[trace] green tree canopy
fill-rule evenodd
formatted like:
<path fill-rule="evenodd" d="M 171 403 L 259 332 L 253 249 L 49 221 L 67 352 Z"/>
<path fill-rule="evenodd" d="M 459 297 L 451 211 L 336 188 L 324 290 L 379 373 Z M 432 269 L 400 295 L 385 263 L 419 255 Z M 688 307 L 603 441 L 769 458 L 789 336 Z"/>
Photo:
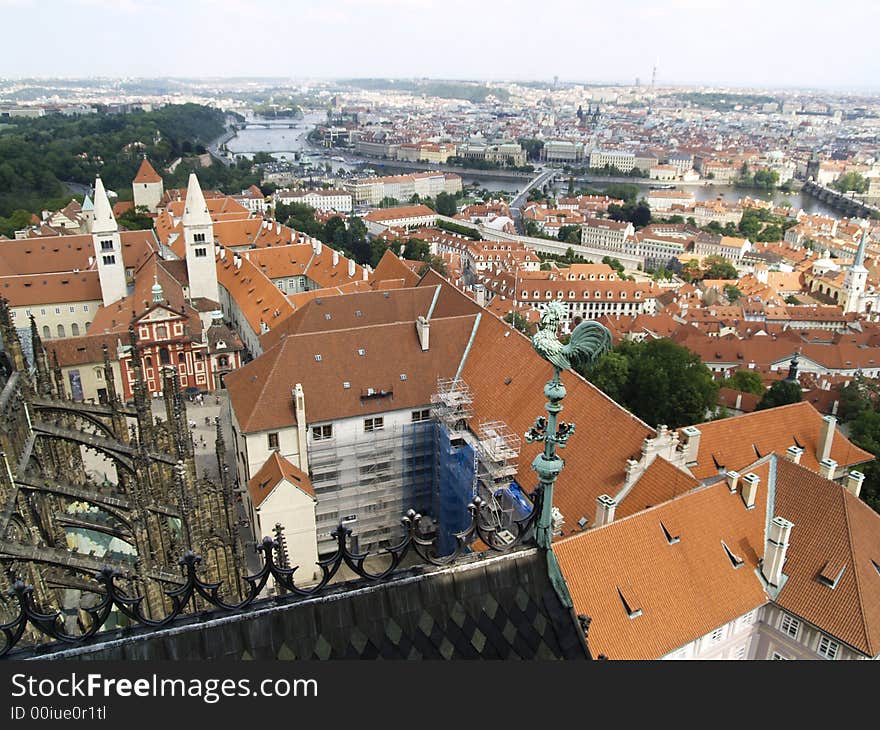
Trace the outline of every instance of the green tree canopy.
<path fill-rule="evenodd" d="M 854 191 L 857 193 L 863 193 L 867 192 L 868 186 L 868 181 L 858 172 L 852 171 L 844 174 L 839 177 L 832 183 L 832 187 L 841 192 L 847 192 Z"/>
<path fill-rule="evenodd" d="M 755 410 L 762 410 L 779 406 L 800 402 L 803 398 L 802 391 L 798 383 L 786 380 L 776 382 L 764 393 Z"/>
<path fill-rule="evenodd" d="M 601 357 L 594 367 L 583 374 L 607 394 L 649 424 L 665 424 L 672 428 L 702 421 L 715 405 L 718 387 L 709 370 L 695 354 L 670 340 L 658 339 L 641 342 L 623 342 Z"/>
<path fill-rule="evenodd" d="M 759 374 L 751 370 L 745 369 L 737 369 L 731 377 L 721 381 L 721 386 L 726 387 L 756 395 L 763 395 L 766 390 Z"/>
<path fill-rule="evenodd" d="M 725 296 L 730 303 L 735 303 L 742 297 L 742 293 L 740 289 L 734 285 L 725 285 L 723 289 Z"/>
<path fill-rule="evenodd" d="M 441 192 L 437 194 L 435 201 L 437 213 L 444 216 L 451 217 L 455 216 L 458 211 L 455 197 L 445 192 Z"/>
<path fill-rule="evenodd" d="M 709 279 L 737 279 L 738 275 L 735 267 L 726 259 L 720 256 L 707 256 L 704 262 L 704 266 L 708 266 L 704 273 L 704 278 Z"/>

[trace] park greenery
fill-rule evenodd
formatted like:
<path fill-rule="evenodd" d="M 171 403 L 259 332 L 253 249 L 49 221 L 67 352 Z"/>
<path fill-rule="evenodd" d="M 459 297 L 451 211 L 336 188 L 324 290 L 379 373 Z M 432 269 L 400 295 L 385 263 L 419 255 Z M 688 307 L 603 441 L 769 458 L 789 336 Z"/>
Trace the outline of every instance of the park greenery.
<path fill-rule="evenodd" d="M 710 92 L 682 92 L 669 96 L 685 103 L 718 111 L 731 111 L 739 107 L 746 108 L 771 103 L 778 103 L 778 99 L 769 95 Z"/>
<path fill-rule="evenodd" d="M 703 421 L 707 412 L 715 406 L 718 386 L 711 373 L 694 353 L 666 338 L 641 342 L 624 341 L 602 356 L 593 367 L 581 372 L 593 384 L 648 424 L 663 424 L 675 428 Z"/>
<path fill-rule="evenodd" d="M 0 234 L 9 235 L 29 222 L 31 215 L 45 209 L 59 210 L 73 198 L 67 183 L 89 188 L 99 173 L 107 188 L 117 193 L 119 200 L 131 200 L 131 183 L 145 155 L 163 178 L 166 188 L 185 187 L 190 171 L 197 172 L 203 188 L 235 193 L 260 182 L 259 172 L 254 168 L 261 163 L 259 156 L 253 160 L 241 158 L 228 167 L 218 163 L 202 167 L 207 144 L 224 131 L 224 114 L 219 110 L 194 104 L 168 105 L 150 112 L 136 111 L 125 114 L 101 113 L 83 116 L 50 115 L 34 119 L 14 119 L 0 130 Z M 170 174 L 165 169 L 178 158 L 180 162 Z"/>

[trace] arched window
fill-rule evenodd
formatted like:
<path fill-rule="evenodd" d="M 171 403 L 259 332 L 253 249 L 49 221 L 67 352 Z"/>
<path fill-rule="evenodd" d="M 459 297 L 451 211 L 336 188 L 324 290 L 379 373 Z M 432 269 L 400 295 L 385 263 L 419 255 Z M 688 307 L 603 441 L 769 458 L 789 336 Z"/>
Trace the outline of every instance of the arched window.
<path fill-rule="evenodd" d="M 65 329 L 63 325 L 59 324 L 57 328 L 58 337 L 61 338 L 65 337 Z"/>
<path fill-rule="evenodd" d="M 73 323 L 71 326 L 71 332 L 72 336 L 78 336 L 79 334 L 79 327 L 77 323 Z"/>
<path fill-rule="evenodd" d="M 170 365 L 170 355 L 169 351 L 167 347 L 160 348 L 160 363 L 163 365 Z"/>
<path fill-rule="evenodd" d="M 218 358 L 218 366 L 221 367 L 228 367 L 228 357 L 224 355 Z"/>
<path fill-rule="evenodd" d="M 43 338 L 45 339 L 49 339 L 51 338 L 51 334 L 50 329 L 48 326 L 43 326 Z"/>

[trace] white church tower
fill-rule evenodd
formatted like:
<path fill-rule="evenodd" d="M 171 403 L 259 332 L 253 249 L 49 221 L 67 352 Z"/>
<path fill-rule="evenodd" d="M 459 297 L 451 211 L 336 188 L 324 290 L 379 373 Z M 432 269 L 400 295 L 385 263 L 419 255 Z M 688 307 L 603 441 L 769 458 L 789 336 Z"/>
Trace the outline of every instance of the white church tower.
<path fill-rule="evenodd" d="M 95 183 L 94 202 L 94 217 L 91 230 L 103 301 L 105 307 L 125 297 L 127 290 L 120 234 L 101 178 L 98 176 Z"/>
<path fill-rule="evenodd" d="M 864 310 L 863 303 L 866 287 L 868 272 L 864 265 L 868 227 L 866 223 L 863 227 L 860 243 L 853 263 L 847 270 L 842 288 L 844 297 L 843 306 L 844 313 L 859 312 Z"/>
<path fill-rule="evenodd" d="M 196 175 L 191 173 L 188 181 L 187 194 L 182 222 L 183 226 L 190 298 L 206 298 L 218 303 L 219 297 L 214 248 L 213 224 Z"/>
<path fill-rule="evenodd" d="M 136 176 L 132 182 L 134 205 L 145 207 L 150 213 L 156 213 L 161 204 L 164 193 L 164 187 L 162 179 L 149 162 L 145 155 Z"/>

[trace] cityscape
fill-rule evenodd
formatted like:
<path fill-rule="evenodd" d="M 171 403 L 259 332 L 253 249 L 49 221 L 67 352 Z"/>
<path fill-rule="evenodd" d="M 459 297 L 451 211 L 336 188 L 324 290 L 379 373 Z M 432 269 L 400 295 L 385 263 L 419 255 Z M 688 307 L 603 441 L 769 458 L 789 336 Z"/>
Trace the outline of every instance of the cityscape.
<path fill-rule="evenodd" d="M 241 75 L 195 63 L 163 76 L 131 66 L 0 67 L 0 169 L 0 659 L 351 659 L 852 660 L 880 658 L 880 180 L 880 97 L 861 66 L 830 84 L 811 64 L 775 78 L 776 56 L 760 84 L 746 62 L 738 85 L 712 60 L 701 70 L 660 40 L 630 62 L 602 65 L 600 44 L 576 72 L 559 57 L 536 59 L 534 77 L 508 58 L 509 79 L 476 51 L 469 69 L 400 62 L 393 77 L 386 49 L 343 73 L 314 59 L 301 66 L 256 61 Z M 409 3 L 370 3 L 376 14 L 415 12 Z"/>

